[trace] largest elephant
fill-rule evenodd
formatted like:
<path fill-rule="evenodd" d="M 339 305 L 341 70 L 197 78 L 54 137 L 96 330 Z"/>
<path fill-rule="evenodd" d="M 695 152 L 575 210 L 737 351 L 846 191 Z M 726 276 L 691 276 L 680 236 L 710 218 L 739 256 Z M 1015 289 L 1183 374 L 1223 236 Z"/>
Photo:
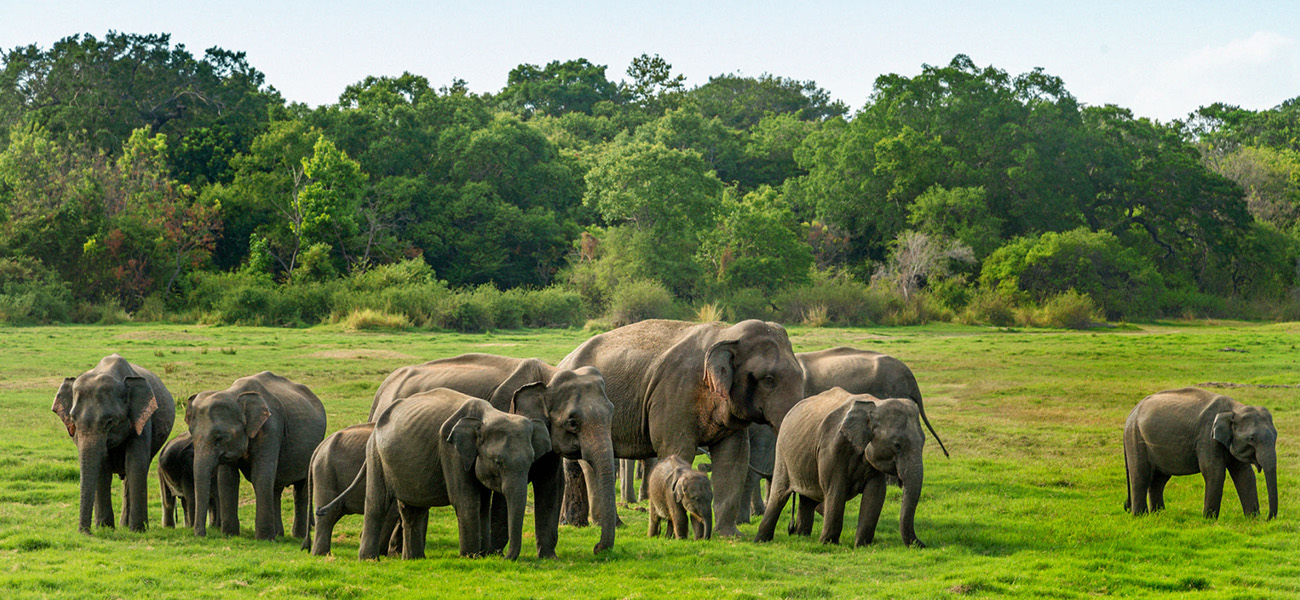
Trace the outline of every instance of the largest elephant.
<path fill-rule="evenodd" d="M 701 324 L 667 320 L 647 320 L 594 336 L 574 350 L 557 366 L 565 370 L 594 365 L 605 377 L 607 394 L 614 408 L 611 434 L 615 456 L 622 458 L 678 457 L 693 462 L 698 446 L 708 447 L 712 460 L 716 533 L 722 536 L 737 536 L 736 520 L 749 467 L 748 439 L 744 432 L 749 423 L 768 423 L 778 430 L 786 413 L 803 397 L 803 376 L 785 329 L 777 323 L 749 320 L 728 326 L 717 323 Z M 583 475 L 570 470 L 568 484 L 579 485 Z"/>
<path fill-rule="evenodd" d="M 371 412 L 371 421 L 396 400 L 442 387 L 487 400 L 497 410 L 523 415 L 547 424 L 553 451 L 539 456 L 529 474 L 529 481 L 533 484 L 535 529 L 539 557 L 555 557 L 561 501 L 564 493 L 563 459 L 579 460 L 592 472 L 588 490 L 595 503 L 598 522 L 602 524 L 601 538 L 593 550 L 598 553 L 614 545 L 616 519 L 614 457 L 610 434 L 613 407 L 606 395 L 605 380 L 596 368 L 559 369 L 534 358 L 526 359 L 472 353 L 400 368 L 388 376 L 376 393 Z M 503 498 L 493 498 L 494 526 L 505 527 Z M 506 539 L 503 535 L 493 535 L 493 545 L 498 546 Z"/>
<path fill-rule="evenodd" d="M 98 525 L 113 527 L 113 518 L 110 491 L 112 474 L 118 474 L 124 481 L 124 502 L 122 520 L 133 531 L 143 531 L 147 522 L 147 481 L 150 464 L 170 434 L 175 419 L 175 408 L 172 396 L 156 375 L 146 369 L 129 363 L 116 353 L 104 358 L 92 369 L 76 377 L 67 377 L 57 391 L 52 409 L 61 419 L 78 448 L 80 467 L 80 532 L 89 534 L 93 507 Z"/>

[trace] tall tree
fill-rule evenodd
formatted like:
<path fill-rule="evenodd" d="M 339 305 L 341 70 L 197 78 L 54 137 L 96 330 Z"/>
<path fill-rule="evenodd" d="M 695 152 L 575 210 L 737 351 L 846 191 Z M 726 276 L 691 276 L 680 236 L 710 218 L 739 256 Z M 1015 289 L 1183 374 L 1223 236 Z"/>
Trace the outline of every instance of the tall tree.
<path fill-rule="evenodd" d="M 526 116 L 536 114 L 557 115 L 569 112 L 591 113 L 598 102 L 619 100 L 618 86 L 605 77 L 606 66 L 593 64 L 584 58 L 562 62 L 553 60 L 544 67 L 530 64 L 522 64 L 511 70 L 508 77 L 507 84 L 498 97 L 506 105 Z"/>

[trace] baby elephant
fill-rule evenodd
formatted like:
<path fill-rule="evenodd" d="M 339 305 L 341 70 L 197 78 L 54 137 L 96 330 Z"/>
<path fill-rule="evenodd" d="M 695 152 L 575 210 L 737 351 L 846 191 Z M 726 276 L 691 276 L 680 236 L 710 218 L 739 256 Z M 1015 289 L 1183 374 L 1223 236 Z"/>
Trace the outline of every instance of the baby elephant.
<path fill-rule="evenodd" d="M 353 486 L 365 478 L 365 515 L 359 553 L 361 560 L 377 558 L 383 543 L 389 509 L 396 502 L 401 517 L 403 558 L 423 558 L 429 507 L 452 505 L 456 511 L 462 557 L 480 555 L 493 546 L 491 538 L 490 502 L 494 492 L 502 495 L 506 503 L 508 538 L 507 559 L 516 559 L 520 549 L 527 494 L 528 475 L 536 457 L 551 451 L 552 445 L 545 422 L 499 411 L 486 401 L 442 387 L 397 400 L 376 415 L 374 429 L 366 449 L 366 461 Z M 317 514 L 331 509 L 327 504 Z"/>
<path fill-rule="evenodd" d="M 677 456 L 658 461 L 648 478 L 649 512 L 649 536 L 654 537 L 659 535 L 661 519 L 668 519 L 671 534 L 678 539 L 688 539 L 688 522 L 693 529 L 695 540 L 709 539 L 712 533 L 713 523 L 712 511 L 713 495 L 711 484 L 707 474 L 692 469 L 690 464 Z"/>
<path fill-rule="evenodd" d="M 303 550 L 310 550 L 313 555 L 323 556 L 330 553 L 333 529 L 338 520 L 345 515 L 365 513 L 365 490 L 359 485 L 344 493 L 355 479 L 366 461 L 366 446 L 374 429 L 374 423 L 365 423 L 345 428 L 329 436 L 317 447 L 312 456 L 308 474 L 308 486 L 316 516 L 314 525 L 316 530 L 313 538 L 310 524 L 302 545 Z M 396 510 L 390 510 L 383 522 L 382 537 L 388 540 L 396 525 L 398 517 Z"/>
<path fill-rule="evenodd" d="M 1245 514 L 1249 516 L 1258 515 L 1259 509 L 1255 475 L 1251 470 L 1252 465 L 1265 474 L 1269 498 L 1269 520 L 1277 515 L 1276 443 L 1277 433 L 1270 413 L 1266 408 L 1244 405 L 1228 397 L 1197 388 L 1184 388 L 1159 392 L 1141 400 L 1127 418 L 1124 433 L 1125 462 L 1129 495 L 1124 507 L 1135 515 L 1147 512 L 1147 495 L 1151 511 L 1164 509 L 1163 489 L 1171 476 L 1200 473 L 1205 480 L 1204 517 L 1213 519 L 1218 517 L 1226 472 L 1231 475 Z"/>
<path fill-rule="evenodd" d="M 836 387 L 797 403 L 785 417 L 777 438 L 774 474 L 767 505 L 755 540 L 761 542 L 770 541 L 786 503 L 792 493 L 800 494 L 798 520 L 810 530 L 816 503 L 823 503 L 824 522 L 821 537 L 822 543 L 839 543 L 846 502 L 862 493 L 855 546 L 871 544 L 885 497 L 887 475 L 897 476 L 903 489 L 900 525 L 902 540 L 907 546 L 925 547 L 914 532 L 914 518 L 923 482 L 922 450 L 925 439 L 919 420 L 919 409 L 913 400 L 896 398 L 881 400 L 867 394 L 855 395 Z"/>
<path fill-rule="evenodd" d="M 194 451 L 192 438 L 189 433 L 185 432 L 167 442 L 160 451 L 157 472 L 160 485 L 163 513 L 163 526 L 173 528 L 177 525 L 175 519 L 176 499 L 181 500 L 185 527 L 193 527 L 195 492 L 193 465 Z M 218 498 L 214 493 L 208 505 L 211 511 L 211 526 L 220 528 L 220 516 L 217 510 Z M 217 488 L 214 474 L 211 484 L 213 490 Z"/>

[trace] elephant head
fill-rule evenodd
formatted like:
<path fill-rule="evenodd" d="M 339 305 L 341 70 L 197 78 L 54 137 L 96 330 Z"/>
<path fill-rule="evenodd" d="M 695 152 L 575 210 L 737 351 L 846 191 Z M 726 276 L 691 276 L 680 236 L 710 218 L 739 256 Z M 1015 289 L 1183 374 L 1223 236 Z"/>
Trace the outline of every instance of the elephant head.
<path fill-rule="evenodd" d="M 840 427 L 840 433 L 849 443 L 876 471 L 897 476 L 903 489 L 900 517 L 900 527 L 903 540 L 908 546 L 918 542 L 914 528 L 914 518 L 924 478 L 922 453 L 925 437 L 920 425 L 917 405 L 912 400 L 899 398 L 880 400 L 868 395 L 858 395 L 845 415 Z"/>
<path fill-rule="evenodd" d="M 593 472 L 587 478 L 588 494 L 594 508 L 594 515 L 602 530 L 601 539 L 595 549 L 599 551 L 613 546 L 617 516 L 615 504 L 615 461 L 611 433 L 613 405 L 606 395 L 604 378 L 596 367 L 586 366 L 575 370 L 557 369 L 548 381 L 530 383 L 515 390 L 509 412 L 545 422 L 549 428 L 551 449 L 564 458 L 584 461 Z"/>
<path fill-rule="evenodd" d="M 61 418 L 70 437 L 74 438 L 80 458 L 80 531 L 89 532 L 92 510 L 99 480 L 107 466 L 108 449 L 121 445 L 129 436 L 141 434 L 158 406 L 153 390 L 144 378 L 136 376 L 119 378 L 110 374 L 91 371 L 78 377 L 66 378 L 57 392 L 51 410 Z"/>
<path fill-rule="evenodd" d="M 1269 505 L 1269 519 L 1275 518 L 1277 511 L 1276 455 L 1275 446 L 1277 434 L 1270 412 L 1265 408 L 1254 406 L 1240 405 L 1230 411 L 1219 412 L 1215 415 L 1212 426 L 1212 432 L 1214 439 L 1224 446 L 1234 458 L 1248 465 L 1253 465 L 1264 474 L 1268 491 Z"/>
<path fill-rule="evenodd" d="M 674 497 L 686 510 L 690 514 L 699 516 L 704 522 L 704 532 L 703 539 L 710 539 L 713 527 L 713 514 L 712 510 L 713 496 L 711 483 L 707 475 L 700 471 L 688 469 L 679 471 L 680 474 L 670 484 Z"/>
<path fill-rule="evenodd" d="M 248 454 L 250 441 L 260 434 L 271 414 L 266 401 L 259 392 L 235 393 L 228 390 L 215 392 L 206 391 L 190 396 L 187 401 L 185 419 L 194 443 L 195 507 L 194 531 L 196 535 L 206 535 L 206 512 L 211 496 L 211 484 L 218 465 L 234 465 Z"/>
<path fill-rule="evenodd" d="M 719 417 L 746 422 L 768 423 L 778 431 L 787 412 L 803 398 L 803 371 L 793 352 L 787 333 L 779 324 L 748 319 L 720 331 L 719 339 L 706 350 L 704 380 L 709 393 L 723 401 L 717 406 L 728 413 Z"/>
<path fill-rule="evenodd" d="M 544 422 L 498 411 L 474 416 L 469 405 L 450 417 L 439 433 L 449 447 L 444 450 L 458 455 L 465 471 L 472 471 L 479 482 L 504 496 L 507 500 L 509 543 L 505 557 L 511 560 L 517 559 L 520 549 L 527 494 L 528 474 L 536 458 L 551 451 L 552 444 Z"/>

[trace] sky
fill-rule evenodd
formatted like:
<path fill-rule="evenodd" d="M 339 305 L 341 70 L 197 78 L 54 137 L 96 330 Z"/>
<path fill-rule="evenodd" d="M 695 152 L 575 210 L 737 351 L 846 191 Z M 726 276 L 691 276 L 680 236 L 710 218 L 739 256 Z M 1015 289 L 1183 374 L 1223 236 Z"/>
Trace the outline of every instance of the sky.
<path fill-rule="evenodd" d="M 75 33 L 167 33 L 197 55 L 211 46 L 246 52 L 249 60 L 286 99 L 314 106 L 334 102 L 346 86 L 368 77 L 417 73 L 439 88 L 460 77 L 475 92 L 495 92 L 504 87 L 509 70 L 520 64 L 584 58 L 607 67 L 608 79 L 623 80 L 632 57 L 658 53 L 694 87 L 721 73 L 757 76 L 765 73 L 814 82 L 855 110 L 865 104 L 877 76 L 892 73 L 913 77 L 926 65 L 945 65 L 958 53 L 1016 75 L 1039 67 L 1064 80 L 1067 89 L 1084 104 L 1119 104 L 1138 115 L 1166 121 L 1181 118 L 1201 106 L 1221 102 L 1255 110 L 1270 108 L 1300 95 L 1300 1 L 1223 2 L 1144 0 L 1057 3 L 1040 1 L 824 1 L 784 2 L 727 0 L 563 2 L 488 0 L 371 2 L 244 0 L 196 2 L 0 0 L 0 50 L 33 44 L 44 47 Z"/>

